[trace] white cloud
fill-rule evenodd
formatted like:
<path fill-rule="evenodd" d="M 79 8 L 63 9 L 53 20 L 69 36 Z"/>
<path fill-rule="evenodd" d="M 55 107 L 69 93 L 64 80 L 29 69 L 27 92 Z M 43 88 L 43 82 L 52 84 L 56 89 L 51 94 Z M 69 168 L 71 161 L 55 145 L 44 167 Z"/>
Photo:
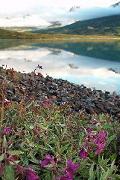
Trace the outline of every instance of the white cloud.
<path fill-rule="evenodd" d="M 0 13 L 6 14 L 19 12 L 28 11 L 28 12 L 32 10 L 39 10 L 39 14 L 42 10 L 43 13 L 43 9 L 41 8 L 44 8 L 44 11 L 48 9 L 48 7 L 52 8 L 48 10 L 53 11 L 56 10 L 52 7 L 61 8 L 70 8 L 72 6 L 78 6 L 78 5 L 82 8 L 94 7 L 98 6 L 99 7 L 108 6 L 113 3 L 117 2 L 119 0 L 42 0 L 44 1 L 40 0 L 0 0 Z"/>
<path fill-rule="evenodd" d="M 119 1 L 117 0 L 56 0 L 58 1 L 54 0 L 45 0 L 41 2 L 42 1 L 38 0 L 37 2 L 39 6 L 42 6 L 55 7 L 70 8 L 72 6 L 81 6 L 79 7 L 84 8 L 99 7 L 106 7 L 110 6 L 110 5 L 115 3 Z"/>
<path fill-rule="evenodd" d="M 0 0 L 0 13 L 2 14 L 6 14 L 18 12 L 25 11 L 35 7 L 36 5 L 35 1 L 33 0 Z"/>
<path fill-rule="evenodd" d="M 35 14 L 28 16 L 21 16 L 5 17 L 1 17 L 0 20 L 0 26 L 3 27 L 16 27 L 14 26 L 18 27 L 22 27 L 27 26 L 25 27 L 39 26 L 46 27 L 50 25 L 50 23 L 49 23 L 45 20 L 40 17 L 39 15 L 33 15 Z"/>
<path fill-rule="evenodd" d="M 0 0 L 0 27 L 20 26 L 40 26 L 45 27 L 50 25 L 49 21 L 62 21 L 62 24 L 69 24 L 77 20 L 87 19 L 91 17 L 100 17 L 100 14 L 106 15 L 107 13 L 110 14 L 107 9 L 102 9 L 104 10 L 98 9 L 97 12 L 97 16 L 96 15 L 96 10 L 90 9 L 92 10 L 88 10 L 88 8 L 101 7 L 108 7 L 112 4 L 113 4 L 119 1 L 117 0 Z M 80 6 L 80 8 L 77 12 L 71 13 L 70 14 L 68 10 L 73 6 Z M 30 16 L 25 17 L 28 13 Z M 114 14 L 114 13 L 115 12 L 111 13 Z"/>

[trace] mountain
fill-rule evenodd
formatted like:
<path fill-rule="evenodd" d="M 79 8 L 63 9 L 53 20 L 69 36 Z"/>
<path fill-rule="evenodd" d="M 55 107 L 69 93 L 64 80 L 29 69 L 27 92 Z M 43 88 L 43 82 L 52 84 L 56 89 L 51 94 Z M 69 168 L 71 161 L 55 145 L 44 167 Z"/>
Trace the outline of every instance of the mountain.
<path fill-rule="evenodd" d="M 120 6 L 120 1 L 112 5 L 112 7 L 116 7 Z"/>
<path fill-rule="evenodd" d="M 73 12 L 81 8 L 79 7 L 81 6 L 74 6 L 70 8 L 69 11 L 69 12 Z"/>
<path fill-rule="evenodd" d="M 120 15 L 113 15 L 111 16 L 102 17 L 98 18 L 90 19 L 91 20 L 78 21 L 70 25 L 64 26 L 65 27 L 56 28 L 45 30 L 34 31 L 37 33 L 49 33 L 54 34 L 54 33 L 71 34 L 88 35 L 120 35 Z"/>
<path fill-rule="evenodd" d="M 62 27 L 70 24 L 80 20 L 81 21 L 96 18 L 98 18 L 102 16 L 108 16 L 118 14 L 120 14 L 120 8 L 119 4 L 120 2 L 117 3 L 112 5 L 113 6 L 105 7 L 98 7 L 82 8 L 82 6 L 75 4 L 73 5 L 75 6 L 71 6 L 67 5 L 69 6 L 65 8 L 56 7 L 58 8 L 49 9 L 52 7 L 47 8 L 47 10 L 42 9 L 39 11 L 33 11 L 17 13 L 16 14 L 12 13 L 2 14 L 0 11 L 0 27 L 3 28 L 3 27 L 12 30 L 16 30 L 21 32 L 26 31 L 36 31 L 42 29 L 53 28 Z"/>
<path fill-rule="evenodd" d="M 60 21 L 51 21 L 50 24 L 52 25 L 48 26 L 48 28 L 52 28 L 61 27 L 62 25 Z"/>

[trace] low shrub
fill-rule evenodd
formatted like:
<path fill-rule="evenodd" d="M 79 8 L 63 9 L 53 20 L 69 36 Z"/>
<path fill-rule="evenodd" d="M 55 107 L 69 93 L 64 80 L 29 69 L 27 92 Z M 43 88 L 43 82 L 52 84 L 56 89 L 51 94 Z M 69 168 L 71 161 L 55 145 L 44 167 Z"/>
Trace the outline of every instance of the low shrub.
<path fill-rule="evenodd" d="M 117 138 L 119 130 L 119 123 L 113 121 L 108 115 L 95 115 L 87 117 L 81 112 L 77 113 L 68 111 L 69 106 L 65 104 L 60 106 L 54 105 L 44 102 L 40 105 L 30 102 L 26 103 L 22 102 L 19 103 L 11 102 L 6 99 L 1 103 L 0 112 L 1 117 L 0 138 L 0 178 L 6 180 L 20 180 L 24 179 L 29 180 L 81 180 L 97 180 L 120 179 L 119 164 L 119 156 L 117 142 Z"/>

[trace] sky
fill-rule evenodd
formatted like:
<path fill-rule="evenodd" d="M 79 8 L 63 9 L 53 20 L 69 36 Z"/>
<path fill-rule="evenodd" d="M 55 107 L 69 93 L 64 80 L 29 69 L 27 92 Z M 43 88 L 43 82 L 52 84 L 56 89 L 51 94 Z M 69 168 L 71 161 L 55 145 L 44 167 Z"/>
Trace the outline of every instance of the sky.
<path fill-rule="evenodd" d="M 3 26 L 48 26 L 50 21 L 54 21 L 52 20 L 59 21 L 57 20 L 64 21 L 63 25 L 64 24 L 69 24 L 75 21 L 76 20 L 83 19 L 87 19 L 90 15 L 91 13 L 94 18 L 96 12 L 94 10 L 94 15 L 92 8 L 104 8 L 110 7 L 110 5 L 115 3 L 119 1 L 117 0 L 0 0 L 0 27 Z M 74 6 L 80 6 L 79 13 L 78 11 L 72 14 L 69 13 L 69 9 Z M 98 14 L 102 13 L 97 10 Z"/>
<path fill-rule="evenodd" d="M 115 3 L 119 1 L 117 0 L 0 0 L 0 13 L 4 14 L 8 14 L 17 12 L 33 11 L 38 10 L 40 11 L 43 7 L 42 12 L 44 8 L 44 12 L 45 11 L 49 8 L 52 7 L 68 9 L 69 8 L 72 6 L 80 6 L 82 8 L 100 7 L 105 7 L 110 6 L 110 5 Z M 53 9 L 50 10 L 53 11 Z"/>

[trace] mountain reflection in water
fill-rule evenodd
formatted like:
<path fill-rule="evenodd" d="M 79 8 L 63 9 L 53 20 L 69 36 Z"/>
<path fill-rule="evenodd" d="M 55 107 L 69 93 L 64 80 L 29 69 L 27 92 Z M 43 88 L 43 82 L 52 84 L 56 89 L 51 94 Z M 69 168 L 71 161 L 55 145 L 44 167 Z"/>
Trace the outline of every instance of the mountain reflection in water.
<path fill-rule="evenodd" d="M 119 72 L 120 66 L 120 42 L 115 42 L 103 43 L 101 42 L 97 43 L 93 42 L 89 42 L 65 43 L 31 43 L 21 42 L 21 41 L 17 43 L 12 41 L 12 44 L 9 40 L 8 44 L 7 41 L 3 43 L 1 41 L 0 50 L 0 65 L 7 65 L 8 69 L 10 67 L 22 72 L 30 72 L 34 70 L 38 65 L 38 64 L 44 68 L 42 69 L 38 69 L 44 76 L 47 74 L 55 78 L 61 78 L 76 83 L 85 85 L 89 87 L 94 87 L 100 89 L 120 92 L 120 70 Z"/>

